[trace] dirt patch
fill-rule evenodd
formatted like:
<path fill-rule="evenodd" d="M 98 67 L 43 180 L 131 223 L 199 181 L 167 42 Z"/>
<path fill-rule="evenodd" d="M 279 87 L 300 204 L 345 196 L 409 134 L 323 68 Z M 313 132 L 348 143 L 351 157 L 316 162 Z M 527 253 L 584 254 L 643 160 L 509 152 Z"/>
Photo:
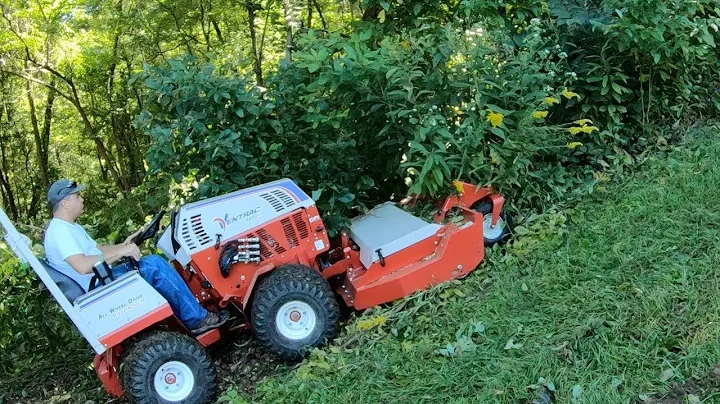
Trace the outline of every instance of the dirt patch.
<path fill-rule="evenodd" d="M 682 385 L 675 384 L 668 393 L 661 398 L 653 399 L 647 402 L 651 404 L 685 404 L 685 397 L 689 395 L 698 395 L 700 390 L 700 386 L 696 380 L 690 380 Z"/>
<path fill-rule="evenodd" d="M 250 395 L 254 394 L 257 384 L 264 378 L 270 376 L 278 376 L 288 373 L 301 362 L 288 362 L 269 352 L 248 332 L 222 341 L 211 348 L 210 353 L 215 360 L 218 375 L 220 395 L 233 385 L 237 388 L 238 392 Z"/>
<path fill-rule="evenodd" d="M 715 392 L 720 388 L 720 363 L 718 363 L 707 375 L 700 379 L 692 379 L 682 384 L 674 384 L 670 391 L 661 397 L 654 398 L 646 402 L 650 404 L 682 404 L 686 403 L 686 397 L 691 395 L 696 396 L 700 401 L 706 395 L 710 393 Z"/>

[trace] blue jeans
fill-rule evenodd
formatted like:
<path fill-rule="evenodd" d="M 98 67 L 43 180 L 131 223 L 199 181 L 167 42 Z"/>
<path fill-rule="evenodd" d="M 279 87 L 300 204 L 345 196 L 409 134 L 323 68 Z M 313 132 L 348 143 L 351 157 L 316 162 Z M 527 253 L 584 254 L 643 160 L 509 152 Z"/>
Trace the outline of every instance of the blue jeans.
<path fill-rule="evenodd" d="M 164 259 L 157 255 L 152 255 L 141 258 L 139 272 L 142 277 L 167 300 L 173 311 L 185 326 L 191 329 L 196 328 L 202 320 L 206 317 L 208 313 L 206 309 L 200 305 L 198 301 L 182 278 L 172 266 Z M 113 275 L 117 277 L 130 271 L 127 264 L 120 264 L 112 268 Z"/>

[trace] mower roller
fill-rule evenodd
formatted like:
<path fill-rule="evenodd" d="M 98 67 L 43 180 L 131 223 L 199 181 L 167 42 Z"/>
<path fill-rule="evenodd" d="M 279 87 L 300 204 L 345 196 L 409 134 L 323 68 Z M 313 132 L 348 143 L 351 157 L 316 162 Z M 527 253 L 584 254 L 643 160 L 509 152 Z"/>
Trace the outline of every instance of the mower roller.
<path fill-rule="evenodd" d="M 116 279 L 106 279 L 101 272 L 95 275 L 105 283 L 87 293 L 73 281 L 33 255 L 28 238 L 19 233 L 1 209 L 0 222 L 7 232 L 5 239 L 20 259 L 27 261 L 97 354 L 94 361 L 96 373 L 109 393 L 140 403 L 208 403 L 216 392 L 215 369 L 205 348 L 238 330 L 250 329 L 266 348 L 287 360 L 297 360 L 334 337 L 339 329 L 340 304 L 359 310 L 381 305 L 450 280 L 466 276 L 483 260 L 486 246 L 500 242 L 509 232 L 510 223 L 504 213 L 504 198 L 492 189 L 456 181 L 457 192 L 438 204 L 432 221 L 423 220 L 389 201 L 356 218 L 331 241 L 314 200 L 289 179 L 284 179 L 185 205 L 173 212 L 157 243 L 202 305 L 210 310 L 229 309 L 234 316 L 229 325 L 193 337 L 174 315 L 166 300 L 134 270 Z M 158 213 L 134 241 L 138 244 L 157 235 L 164 212 Z"/>

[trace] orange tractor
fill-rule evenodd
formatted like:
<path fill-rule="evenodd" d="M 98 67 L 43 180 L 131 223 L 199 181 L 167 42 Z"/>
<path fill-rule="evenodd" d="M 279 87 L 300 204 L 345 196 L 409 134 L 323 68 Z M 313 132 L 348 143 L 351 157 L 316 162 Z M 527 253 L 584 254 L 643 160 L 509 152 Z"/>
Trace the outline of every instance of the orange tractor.
<path fill-rule="evenodd" d="M 393 301 L 428 287 L 467 275 L 484 259 L 485 246 L 497 243 L 508 234 L 510 226 L 503 210 L 504 198 L 490 189 L 456 181 L 458 192 L 439 204 L 433 222 L 425 221 L 388 201 L 356 219 L 331 242 L 314 201 L 291 180 L 285 179 L 182 206 L 172 216 L 157 245 L 172 262 L 200 302 L 209 309 L 228 308 L 235 317 L 231 325 L 193 337 L 175 317 L 167 302 L 134 270 L 85 294 L 76 283 L 32 255 L 27 238 L 18 232 L 1 209 L 0 222 L 7 231 L 6 240 L 20 258 L 28 262 L 96 352 L 95 370 L 109 393 L 143 403 L 207 403 L 215 395 L 215 370 L 205 348 L 238 329 L 252 329 L 264 346 L 286 359 L 298 359 L 335 336 L 339 327 L 339 301 L 356 311 Z M 137 244 L 156 235 L 163 212 L 157 214 L 137 239 Z"/>

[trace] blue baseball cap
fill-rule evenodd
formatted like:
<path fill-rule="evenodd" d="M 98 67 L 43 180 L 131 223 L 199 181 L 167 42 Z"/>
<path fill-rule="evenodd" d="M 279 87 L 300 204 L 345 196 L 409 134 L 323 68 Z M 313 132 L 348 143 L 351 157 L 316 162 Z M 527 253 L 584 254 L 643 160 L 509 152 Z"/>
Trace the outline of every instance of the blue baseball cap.
<path fill-rule="evenodd" d="M 67 179 L 60 179 L 52 184 L 48 192 L 48 201 L 50 205 L 51 209 L 66 197 L 69 195 L 76 193 L 85 189 L 87 185 L 79 185 L 74 181 Z"/>

